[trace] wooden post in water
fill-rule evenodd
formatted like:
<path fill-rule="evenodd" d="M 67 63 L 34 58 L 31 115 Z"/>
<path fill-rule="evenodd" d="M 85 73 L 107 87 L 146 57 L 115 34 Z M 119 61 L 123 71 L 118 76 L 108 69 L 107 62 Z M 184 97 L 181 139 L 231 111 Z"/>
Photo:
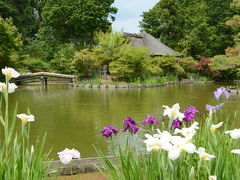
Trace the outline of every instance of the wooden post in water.
<path fill-rule="evenodd" d="M 44 84 L 47 85 L 47 77 L 44 77 Z"/>
<path fill-rule="evenodd" d="M 47 85 L 47 77 L 41 77 L 42 85 Z"/>

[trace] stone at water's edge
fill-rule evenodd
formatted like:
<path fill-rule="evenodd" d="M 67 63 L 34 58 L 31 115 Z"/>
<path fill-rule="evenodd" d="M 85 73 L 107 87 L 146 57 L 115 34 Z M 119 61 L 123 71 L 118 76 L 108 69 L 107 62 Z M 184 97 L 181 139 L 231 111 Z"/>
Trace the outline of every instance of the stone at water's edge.
<path fill-rule="evenodd" d="M 54 161 L 50 162 L 50 165 L 49 176 L 64 175 L 73 175 L 87 173 L 94 172 L 98 172 L 98 169 L 95 167 L 102 168 L 103 168 L 103 165 L 101 159 L 98 157 L 94 157 L 96 158 L 84 158 L 79 160 L 77 159 L 71 161 L 71 167 L 69 164 L 67 165 L 64 164 L 59 161 Z M 113 160 L 113 157 L 108 157 L 108 159 Z"/>
<path fill-rule="evenodd" d="M 99 173 L 97 172 L 95 173 L 88 173 L 75 175 L 69 176 L 64 176 L 50 177 L 46 179 L 49 180 L 57 180 L 55 179 L 60 180 L 80 180 L 78 179 L 83 180 L 106 180 L 108 179 Z"/>

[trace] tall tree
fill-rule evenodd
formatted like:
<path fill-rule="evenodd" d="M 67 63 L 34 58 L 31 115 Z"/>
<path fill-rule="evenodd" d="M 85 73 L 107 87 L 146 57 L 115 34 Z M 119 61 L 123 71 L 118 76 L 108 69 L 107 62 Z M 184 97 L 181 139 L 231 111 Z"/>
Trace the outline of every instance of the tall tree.
<path fill-rule="evenodd" d="M 161 0 L 151 9 L 147 12 L 144 12 L 142 16 L 144 18 L 143 19 L 140 23 L 140 25 L 144 31 L 145 31 L 157 38 L 160 38 L 162 42 L 167 43 L 168 46 L 177 48 L 178 46 L 178 42 L 181 38 L 183 35 L 181 29 L 182 28 L 178 26 L 181 24 L 181 19 L 177 17 L 179 17 L 179 4 L 178 0 Z"/>
<path fill-rule="evenodd" d="M 32 0 L 0 0 L 0 16 L 5 19 L 6 18 L 12 17 L 14 25 L 16 25 L 16 26 L 22 34 L 24 39 L 28 38 L 29 37 L 34 37 L 37 32 L 36 15 L 35 13 L 36 11 L 33 6 Z"/>
<path fill-rule="evenodd" d="M 214 55 L 219 54 L 224 54 L 225 49 L 228 47 L 234 45 L 233 36 L 236 33 L 235 30 L 228 26 L 226 26 L 226 21 L 230 19 L 234 14 L 239 14 L 239 10 L 235 9 L 231 4 L 234 0 L 204 0 L 207 6 L 207 14 L 209 18 L 208 24 L 214 28 L 214 36 L 212 37 L 211 46 L 210 48 Z"/>
<path fill-rule="evenodd" d="M 233 16 L 236 11 L 230 6 L 231 0 L 165 0 L 161 0 L 149 11 L 143 13 L 143 17 L 142 22 L 140 22 L 141 29 L 146 31 L 156 37 L 161 39 L 163 42 L 179 51 L 185 50 L 185 52 L 189 52 L 189 55 L 199 55 L 212 56 L 216 54 L 223 54 L 224 50 L 233 43 L 232 35 L 235 34 L 233 30 L 225 25 L 226 20 Z"/>
<path fill-rule="evenodd" d="M 209 18 L 206 11 L 207 7 L 205 3 L 197 0 L 185 0 L 184 3 L 180 4 L 179 14 L 178 18 L 182 19 L 180 25 L 179 23 L 179 31 L 183 32 L 182 33 L 182 38 L 178 41 L 178 45 L 182 48 L 185 56 L 191 55 L 196 56 L 194 55 L 212 56 L 209 44 L 211 41 L 212 36 L 214 36 L 214 32 L 213 29 L 208 23 Z M 181 26 L 182 29 L 180 29 Z M 188 8 L 183 8 L 186 7 Z"/>
<path fill-rule="evenodd" d="M 42 14 L 44 18 L 43 25 L 43 31 L 49 35 L 49 38 L 53 38 L 62 42 L 78 42 L 80 41 L 84 43 L 92 43 L 94 34 L 97 31 L 101 31 L 106 32 L 110 27 L 111 23 L 108 18 L 110 17 L 113 19 L 115 17 L 111 16 L 117 12 L 116 8 L 112 7 L 114 0 L 46 0 L 45 3 Z"/>
<path fill-rule="evenodd" d="M 240 54 L 240 13 L 235 15 L 232 18 L 226 22 L 226 25 L 232 27 L 237 32 L 235 36 L 234 37 L 235 44 L 234 47 L 230 48 L 230 47 L 226 49 L 226 55 L 229 56 L 239 56 Z M 231 3 L 232 7 L 233 7 L 237 9 L 240 9 L 240 0 L 234 0 L 232 4 Z"/>

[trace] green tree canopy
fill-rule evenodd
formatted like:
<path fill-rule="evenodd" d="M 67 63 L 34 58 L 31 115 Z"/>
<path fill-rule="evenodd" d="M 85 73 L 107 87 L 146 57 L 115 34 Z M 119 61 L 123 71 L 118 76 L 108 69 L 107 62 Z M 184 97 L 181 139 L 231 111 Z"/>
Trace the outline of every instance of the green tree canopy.
<path fill-rule="evenodd" d="M 36 12 L 37 12 L 33 5 L 33 1 L 31 0 L 0 0 L 0 16 L 5 19 L 6 18 L 12 17 L 14 25 L 17 27 L 22 34 L 24 39 L 30 37 L 34 37 L 37 32 L 38 28 L 37 21 L 36 22 L 37 17 L 35 13 Z"/>
<path fill-rule="evenodd" d="M 158 38 L 169 46 L 179 51 L 183 51 L 189 55 L 197 55 L 212 56 L 218 54 L 223 54 L 225 49 L 229 46 L 233 45 L 233 39 L 232 37 L 235 31 L 229 27 L 225 25 L 226 20 L 230 19 L 233 15 L 237 13 L 237 10 L 230 5 L 233 0 L 165 0 L 161 0 L 151 9 L 147 12 L 142 13 L 143 18 L 140 24 L 143 30 Z"/>
<path fill-rule="evenodd" d="M 43 31 L 49 35 L 51 39 L 52 38 L 61 42 L 73 42 L 92 43 L 95 31 L 101 31 L 105 32 L 110 29 L 111 23 L 108 18 L 111 17 L 113 21 L 114 17 L 112 15 L 118 12 L 116 8 L 112 7 L 114 0 L 45 0 L 45 3 L 42 14 L 44 18 L 43 23 Z"/>

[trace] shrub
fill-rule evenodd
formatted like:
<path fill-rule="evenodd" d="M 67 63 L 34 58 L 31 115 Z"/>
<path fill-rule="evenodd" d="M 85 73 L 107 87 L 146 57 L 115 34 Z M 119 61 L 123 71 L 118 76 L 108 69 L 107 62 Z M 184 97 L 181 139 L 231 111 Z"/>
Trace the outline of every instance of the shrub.
<path fill-rule="evenodd" d="M 86 49 L 79 51 L 75 52 L 72 62 L 72 64 L 71 64 L 75 71 L 78 75 L 78 76 L 83 77 L 93 77 L 94 73 L 96 73 L 101 63 L 100 62 L 101 56 L 99 56 L 100 53 L 95 52 L 88 49 Z"/>
<path fill-rule="evenodd" d="M 179 75 L 183 75 L 185 72 L 183 68 L 180 65 L 175 59 L 175 57 L 171 56 L 163 56 L 161 57 L 157 57 L 149 58 L 145 60 L 145 65 L 144 63 L 145 68 L 149 71 L 154 75 L 166 75 L 170 74 Z"/>
<path fill-rule="evenodd" d="M 177 61 L 180 65 L 185 71 L 185 73 L 197 73 L 197 69 L 196 67 L 198 63 L 198 62 L 191 57 L 187 57 L 189 58 L 178 58 Z"/>
<path fill-rule="evenodd" d="M 215 79 L 220 80 L 232 80 L 238 78 L 240 75 L 239 66 L 240 68 L 239 56 L 228 57 L 224 55 L 220 55 L 222 56 L 216 56 L 211 59 L 210 67 L 215 71 L 217 72 L 214 76 Z"/>
<path fill-rule="evenodd" d="M 23 70 L 22 71 L 30 72 L 28 71 L 33 72 L 49 71 L 49 64 L 42 60 L 38 58 L 35 58 L 29 57 L 28 56 L 23 60 L 18 63 L 19 67 Z"/>
<path fill-rule="evenodd" d="M 150 53 L 148 49 L 141 47 L 132 47 L 128 45 L 124 45 L 126 46 L 122 46 L 121 50 L 117 53 L 118 59 L 114 61 L 112 61 L 109 65 L 109 71 L 117 76 L 117 79 L 128 81 L 131 81 L 139 77 L 142 78 L 142 76 L 145 72 L 144 61 L 145 59 L 150 57 Z"/>

